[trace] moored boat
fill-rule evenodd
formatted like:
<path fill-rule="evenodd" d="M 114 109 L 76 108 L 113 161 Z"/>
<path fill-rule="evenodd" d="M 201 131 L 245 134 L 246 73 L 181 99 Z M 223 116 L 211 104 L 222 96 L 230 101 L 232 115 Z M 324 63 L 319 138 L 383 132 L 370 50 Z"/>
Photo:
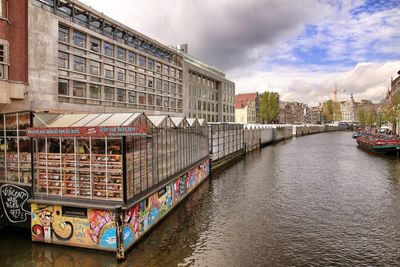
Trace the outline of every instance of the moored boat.
<path fill-rule="evenodd" d="M 357 137 L 357 142 L 361 148 L 365 149 L 365 150 L 380 154 L 393 154 L 400 153 L 400 138 L 394 136 L 386 135 L 375 135 L 369 134 L 371 135 L 364 135 Z"/>

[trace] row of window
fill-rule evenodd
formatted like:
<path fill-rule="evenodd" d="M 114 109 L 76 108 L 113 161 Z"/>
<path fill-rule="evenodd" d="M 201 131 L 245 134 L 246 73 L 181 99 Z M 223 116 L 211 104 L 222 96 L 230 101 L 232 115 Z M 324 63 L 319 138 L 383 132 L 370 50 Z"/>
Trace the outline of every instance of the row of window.
<path fill-rule="evenodd" d="M 218 82 L 214 80 L 201 75 L 190 72 L 190 82 L 193 84 L 203 85 L 213 89 L 217 89 L 217 86 Z"/>
<path fill-rule="evenodd" d="M 142 68 L 147 68 L 148 70 L 155 71 L 162 74 L 171 76 L 178 79 L 182 79 L 182 71 L 179 70 L 165 64 L 162 64 L 152 59 L 136 53 L 114 45 L 101 40 L 91 36 L 88 36 L 85 34 L 75 30 L 73 32 L 72 43 L 76 46 L 86 49 L 88 49 L 94 52 L 101 53 L 109 57 L 113 57 L 119 60 L 127 62 L 131 64 L 137 65 Z M 59 33 L 58 40 L 64 43 L 69 43 L 69 28 L 63 26 L 59 26 Z"/>
<path fill-rule="evenodd" d="M 208 122 L 217 122 L 219 121 L 218 116 L 219 115 L 207 114 L 193 113 L 189 113 L 189 116 L 187 117 L 192 118 L 204 119 Z"/>
<path fill-rule="evenodd" d="M 214 112 L 218 112 L 218 103 L 214 103 L 203 101 L 193 99 L 190 101 L 190 105 L 189 108 L 193 110 L 203 111 Z"/>
<path fill-rule="evenodd" d="M 57 15 L 80 25 L 90 30 L 98 33 L 134 48 L 153 56 L 180 66 L 182 62 L 182 58 L 158 45 L 120 27 L 111 22 L 107 21 L 102 17 L 98 17 L 89 11 L 78 7 L 79 3 L 72 3 L 68 0 L 35 0 L 33 4 Z M 44 6 L 40 3 L 46 4 Z"/>
<path fill-rule="evenodd" d="M 85 98 L 90 98 L 98 100 L 102 100 L 124 102 L 135 104 L 165 107 L 176 108 L 182 108 L 182 100 L 170 97 L 143 93 L 139 92 L 132 91 L 120 88 L 116 88 L 107 86 L 103 86 L 95 84 L 88 84 L 84 82 L 76 81 L 72 81 L 72 96 L 76 97 Z M 58 92 L 59 96 L 71 96 L 70 91 L 70 81 L 65 79 L 58 79 Z"/>
<path fill-rule="evenodd" d="M 85 58 L 73 55 L 73 70 L 86 73 L 87 72 L 92 75 L 101 76 L 103 72 L 103 77 L 110 79 L 115 79 L 122 82 L 126 82 L 139 85 L 157 89 L 162 90 L 173 93 L 182 93 L 182 85 L 145 75 L 145 74 L 138 73 L 106 64 L 101 64 L 100 62 L 92 60 L 86 60 Z M 58 64 L 59 68 L 69 69 L 69 54 L 59 51 L 58 56 Z"/>
<path fill-rule="evenodd" d="M 195 97 L 212 100 L 217 101 L 218 101 L 218 92 L 214 90 L 206 88 L 196 87 L 192 85 L 189 85 L 189 92 L 190 96 Z"/>

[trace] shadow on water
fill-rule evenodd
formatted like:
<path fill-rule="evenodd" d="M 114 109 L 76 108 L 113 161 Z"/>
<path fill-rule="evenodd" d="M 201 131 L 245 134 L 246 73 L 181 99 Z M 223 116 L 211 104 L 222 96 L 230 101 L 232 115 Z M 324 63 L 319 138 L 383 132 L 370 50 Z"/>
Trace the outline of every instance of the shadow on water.
<path fill-rule="evenodd" d="M 349 132 L 336 132 L 301 137 L 268 146 L 259 151 L 255 151 L 208 179 L 152 232 L 127 253 L 125 262 L 117 263 L 113 254 L 81 249 L 34 243 L 30 242 L 29 230 L 2 229 L 0 243 L 0 266 L 153 266 L 400 266 L 400 162 L 396 158 L 376 156 L 360 150 Z"/>

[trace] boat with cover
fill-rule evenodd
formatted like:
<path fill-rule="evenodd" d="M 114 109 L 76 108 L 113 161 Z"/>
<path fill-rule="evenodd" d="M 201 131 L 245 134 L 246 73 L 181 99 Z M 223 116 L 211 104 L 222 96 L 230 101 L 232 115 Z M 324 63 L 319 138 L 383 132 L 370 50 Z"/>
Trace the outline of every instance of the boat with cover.
<path fill-rule="evenodd" d="M 367 134 L 360 136 L 357 138 L 357 142 L 361 148 L 365 149 L 365 150 L 380 154 L 395 154 L 400 153 L 400 138 L 392 135 L 372 134 Z"/>

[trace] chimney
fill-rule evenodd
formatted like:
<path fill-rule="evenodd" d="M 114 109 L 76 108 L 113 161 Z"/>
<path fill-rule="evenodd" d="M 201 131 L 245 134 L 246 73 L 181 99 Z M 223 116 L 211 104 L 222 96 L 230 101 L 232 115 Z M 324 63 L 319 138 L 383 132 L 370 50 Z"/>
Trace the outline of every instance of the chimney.
<path fill-rule="evenodd" d="M 178 46 L 178 49 L 182 52 L 186 54 L 188 53 L 188 44 L 182 44 Z"/>

